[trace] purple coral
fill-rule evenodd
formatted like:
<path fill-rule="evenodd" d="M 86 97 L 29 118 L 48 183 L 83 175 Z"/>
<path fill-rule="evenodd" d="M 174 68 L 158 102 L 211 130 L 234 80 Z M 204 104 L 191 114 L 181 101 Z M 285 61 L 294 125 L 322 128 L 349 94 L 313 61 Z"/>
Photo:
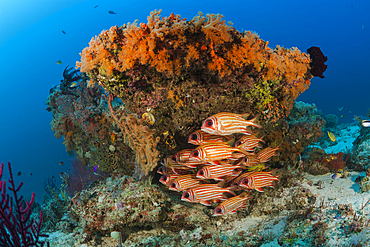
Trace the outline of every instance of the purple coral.
<path fill-rule="evenodd" d="M 0 246 L 13 247 L 43 246 L 45 242 L 39 241 L 39 237 L 47 237 L 47 235 L 40 234 L 42 218 L 42 212 L 40 212 L 40 218 L 38 222 L 30 218 L 32 212 L 31 207 L 34 201 L 35 194 L 33 193 L 30 202 L 24 202 L 23 196 L 18 197 L 18 193 L 24 183 L 22 181 L 16 189 L 14 181 L 10 161 L 8 165 L 10 177 L 8 181 L 11 185 L 7 188 L 13 192 L 13 197 L 6 193 L 6 181 L 2 179 L 4 165 L 1 162 L 0 175 L 0 192 L 1 196 L 0 203 Z"/>

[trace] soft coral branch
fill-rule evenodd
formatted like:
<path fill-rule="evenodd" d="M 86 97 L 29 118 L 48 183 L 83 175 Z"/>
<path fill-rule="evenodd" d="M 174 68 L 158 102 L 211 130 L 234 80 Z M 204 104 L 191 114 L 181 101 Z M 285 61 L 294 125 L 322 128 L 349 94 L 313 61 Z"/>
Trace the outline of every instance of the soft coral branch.
<path fill-rule="evenodd" d="M 25 203 L 22 196 L 18 196 L 19 191 L 23 185 L 22 181 L 16 189 L 14 181 L 10 161 L 8 165 L 10 177 L 8 181 L 11 185 L 7 188 L 13 193 L 13 197 L 6 193 L 6 181 L 4 180 L 0 181 L 0 190 L 1 195 L 0 204 L 0 246 L 13 247 L 43 246 L 45 242 L 39 241 L 39 237 L 43 237 L 47 236 L 40 234 L 42 218 L 42 212 L 40 212 L 40 218 L 38 222 L 30 218 L 32 212 L 31 207 L 34 202 L 35 193 L 33 193 L 30 201 Z M 1 162 L 0 176 L 0 180 L 2 179 L 4 165 Z M 15 208 L 13 211 L 13 199 L 14 201 Z"/>

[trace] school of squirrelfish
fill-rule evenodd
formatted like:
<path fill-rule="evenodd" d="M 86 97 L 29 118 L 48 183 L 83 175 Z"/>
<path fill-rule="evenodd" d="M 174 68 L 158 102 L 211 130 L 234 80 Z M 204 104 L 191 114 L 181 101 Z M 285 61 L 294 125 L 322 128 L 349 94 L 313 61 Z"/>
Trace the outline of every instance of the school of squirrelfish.
<path fill-rule="evenodd" d="M 164 159 L 161 166 L 157 172 L 163 175 L 159 181 L 171 190 L 182 192 L 181 200 L 194 203 L 200 203 L 209 207 L 213 203 L 220 203 L 214 210 L 214 216 L 218 216 L 236 213 L 238 210 L 246 207 L 248 201 L 253 197 L 249 194 L 253 190 L 263 192 L 263 187 L 275 187 L 273 181 L 279 182 L 279 175 L 273 176 L 274 171 L 261 171 L 269 168 L 265 163 L 273 156 L 275 156 L 279 148 L 275 148 L 267 147 L 261 150 L 262 137 L 258 137 L 255 128 L 259 129 L 263 128 L 257 122 L 257 116 L 250 120 L 246 120 L 249 114 L 239 114 L 224 112 L 220 112 L 204 120 L 200 129 L 190 134 L 188 142 L 198 146 L 193 149 L 184 149 L 171 156 Z M 235 136 L 239 138 L 235 142 Z M 243 191 L 238 195 L 239 191 Z"/>

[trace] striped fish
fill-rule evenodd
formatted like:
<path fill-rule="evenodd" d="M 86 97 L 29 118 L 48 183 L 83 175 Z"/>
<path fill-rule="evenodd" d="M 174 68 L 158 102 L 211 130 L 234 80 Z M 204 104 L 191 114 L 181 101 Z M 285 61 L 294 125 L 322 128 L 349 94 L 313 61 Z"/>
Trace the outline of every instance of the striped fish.
<path fill-rule="evenodd" d="M 259 143 L 261 142 L 265 143 L 264 142 L 262 139 L 258 138 L 254 135 L 245 135 L 238 140 L 236 141 L 234 146 L 247 151 L 255 151 L 253 150 L 257 147 L 261 147 Z"/>
<path fill-rule="evenodd" d="M 202 179 L 197 178 L 195 174 L 188 174 L 179 177 L 172 181 L 169 185 L 169 190 L 178 191 L 184 191 L 190 188 L 194 187 L 198 185 L 202 182 L 206 182 Z"/>
<path fill-rule="evenodd" d="M 258 165 L 260 162 L 257 157 L 256 155 L 250 155 L 246 157 L 242 160 L 245 162 L 241 163 L 241 164 L 245 166 L 250 167 Z"/>
<path fill-rule="evenodd" d="M 281 175 L 274 176 L 272 175 L 272 171 L 268 172 L 253 172 L 248 176 L 245 177 L 240 181 L 239 186 L 240 186 L 245 189 L 249 190 L 253 190 L 254 189 L 260 192 L 264 192 L 262 188 L 263 187 L 275 187 L 275 186 L 272 181 L 278 181 L 279 183 L 278 177 Z"/>
<path fill-rule="evenodd" d="M 192 165 L 188 164 L 183 164 L 175 162 L 170 158 L 172 157 L 168 157 L 164 159 L 162 163 L 167 169 L 167 170 L 170 169 L 175 173 L 178 174 L 183 174 L 183 172 L 191 170 L 191 168 L 196 168 L 196 166 L 193 167 Z M 159 170 L 156 172 L 160 173 Z M 185 171 L 182 171 L 183 170 Z"/>
<path fill-rule="evenodd" d="M 210 134 L 201 130 L 198 130 L 189 135 L 188 142 L 189 143 L 196 145 L 200 145 L 208 143 L 220 142 L 224 142 L 227 141 L 227 138 L 223 137 L 224 136 L 214 135 Z"/>
<path fill-rule="evenodd" d="M 257 153 L 257 158 L 261 164 L 262 163 L 269 161 L 269 160 L 271 157 L 276 155 L 275 152 L 276 151 L 280 149 L 278 147 L 274 148 L 268 147 L 264 149 L 263 149 Z"/>
<path fill-rule="evenodd" d="M 217 135 L 223 135 L 221 136 L 230 135 L 236 133 L 241 133 L 250 135 L 253 133 L 246 126 L 252 126 L 258 128 L 263 128 L 258 124 L 256 122 L 256 117 L 251 120 L 244 120 L 249 115 L 245 114 L 237 114 L 225 112 L 221 112 L 214 115 L 204 120 L 201 127 L 201 130 L 210 134 Z"/>
<path fill-rule="evenodd" d="M 170 158 L 170 162 L 175 163 L 179 165 L 184 165 L 191 168 L 197 168 L 197 166 L 206 164 L 204 163 L 206 162 L 201 162 L 193 160 L 189 160 L 189 157 L 192 150 L 193 152 L 193 149 L 185 149 L 178 152 Z"/>
<path fill-rule="evenodd" d="M 182 175 L 176 174 L 168 174 L 161 176 L 161 178 L 159 180 L 161 183 L 167 186 L 169 186 L 172 181 L 181 176 Z"/>
<path fill-rule="evenodd" d="M 186 149 L 182 150 L 178 152 L 171 157 L 171 161 L 174 162 L 179 163 L 177 164 L 184 163 L 189 159 L 189 156 L 191 152 L 194 149 Z"/>
<path fill-rule="evenodd" d="M 225 159 L 232 158 L 234 152 L 239 152 L 244 154 L 245 155 L 250 155 L 248 152 L 234 147 L 232 147 L 227 143 L 211 143 L 207 144 L 204 144 L 199 146 L 190 153 L 189 159 L 190 161 L 207 162 L 208 162 L 215 165 L 219 165 L 218 161 Z"/>
<path fill-rule="evenodd" d="M 214 216 L 221 216 L 223 215 L 236 213 L 237 210 L 246 208 L 246 202 L 251 199 L 254 198 L 249 195 L 250 194 L 244 193 L 243 193 L 238 196 L 232 197 L 218 205 L 214 210 Z"/>
<path fill-rule="evenodd" d="M 201 169 L 199 169 L 196 175 L 196 177 L 202 179 L 206 179 L 223 180 L 222 176 L 223 177 L 228 176 L 237 176 L 242 172 L 242 168 L 244 168 L 244 167 L 233 165 L 213 165 L 209 166 L 206 166 Z"/>
<path fill-rule="evenodd" d="M 234 195 L 236 194 L 228 188 L 222 188 L 220 187 L 216 184 L 203 184 L 189 189 L 183 192 L 181 199 L 181 200 L 189 202 L 193 202 L 198 203 L 198 202 L 204 205 L 209 206 L 211 205 L 211 202 L 219 202 L 227 200 L 229 198 L 224 194 L 228 193 Z"/>
<path fill-rule="evenodd" d="M 232 186 L 237 186 L 239 185 L 241 180 L 244 178 L 249 176 L 252 175 L 253 172 L 247 172 L 245 173 L 244 173 L 240 175 L 232 181 L 231 187 Z"/>

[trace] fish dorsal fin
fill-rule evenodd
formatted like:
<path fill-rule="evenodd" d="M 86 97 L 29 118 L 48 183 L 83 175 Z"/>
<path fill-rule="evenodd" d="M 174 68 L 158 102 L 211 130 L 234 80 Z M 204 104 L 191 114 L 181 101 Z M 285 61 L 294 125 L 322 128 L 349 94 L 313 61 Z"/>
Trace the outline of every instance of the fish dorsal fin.
<path fill-rule="evenodd" d="M 248 113 L 243 113 L 245 114 L 240 114 L 241 117 L 245 119 L 246 119 L 252 114 Z"/>

